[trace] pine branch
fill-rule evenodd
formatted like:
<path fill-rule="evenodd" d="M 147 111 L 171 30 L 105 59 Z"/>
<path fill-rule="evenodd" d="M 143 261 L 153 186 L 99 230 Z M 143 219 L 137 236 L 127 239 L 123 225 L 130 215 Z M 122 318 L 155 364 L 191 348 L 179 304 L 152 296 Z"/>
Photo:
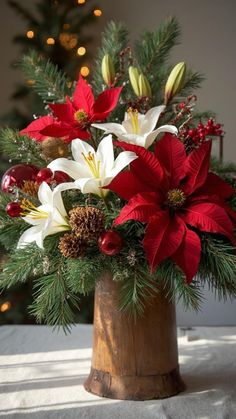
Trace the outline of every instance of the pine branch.
<path fill-rule="evenodd" d="M 200 310 L 201 303 L 203 299 L 201 288 L 196 279 L 190 284 L 186 283 L 184 275 L 171 260 L 167 260 L 160 265 L 156 272 L 160 281 L 160 283 L 166 294 L 166 299 L 173 300 L 182 301 L 183 305 L 186 310 L 190 309 L 190 308 L 196 311 Z"/>
<path fill-rule="evenodd" d="M 102 274 L 104 270 L 104 266 L 101 262 L 101 257 L 97 257 L 89 258 L 84 257 L 79 259 L 66 259 L 67 278 L 67 282 L 71 289 L 74 293 L 78 293 L 84 295 L 88 294 L 94 289 L 96 281 Z"/>
<path fill-rule="evenodd" d="M 45 103 L 52 102 L 64 102 L 66 95 L 71 95 L 71 91 L 68 86 L 68 82 L 64 74 L 59 70 L 57 66 L 53 64 L 50 60 L 47 60 L 38 55 L 35 51 L 31 51 L 28 55 L 23 56 L 20 66 L 27 78 L 34 81 L 32 88 L 41 96 Z"/>
<path fill-rule="evenodd" d="M 36 165 L 39 167 L 45 167 L 45 160 L 41 156 L 41 150 L 39 144 L 25 135 L 21 135 L 18 130 L 7 128 L 3 128 L 0 132 L 0 150 L 13 161 L 31 163 Z"/>
<path fill-rule="evenodd" d="M 210 289 L 214 291 L 215 295 L 221 300 L 226 300 L 227 297 L 232 298 L 236 298 L 236 257 L 235 248 L 230 244 L 222 241 L 207 237 L 202 239 L 202 257 L 199 272 L 199 276 L 202 277 L 202 281 L 208 283 Z"/>
<path fill-rule="evenodd" d="M 201 73 L 190 70 L 188 70 L 186 74 L 185 81 L 183 87 L 179 93 L 179 96 L 188 96 L 188 95 L 193 93 L 195 90 L 200 88 L 202 83 L 205 79 L 205 76 L 202 74 Z"/>
<path fill-rule="evenodd" d="M 180 27 L 175 17 L 173 17 L 168 20 L 162 25 L 154 32 L 145 31 L 140 38 L 136 43 L 135 47 L 135 51 L 138 64 L 143 72 L 148 76 L 150 73 L 154 75 L 158 72 L 168 58 L 172 48 L 179 43 Z"/>
<path fill-rule="evenodd" d="M 109 22 L 102 35 L 101 46 L 98 52 L 97 58 L 95 61 L 95 65 L 93 75 L 93 84 L 95 93 L 97 94 L 101 93 L 102 87 L 104 83 L 102 78 L 101 71 L 101 66 L 102 60 L 105 54 L 109 54 L 113 62 L 116 72 L 118 73 L 120 69 L 120 53 L 127 47 L 128 43 L 128 32 L 126 28 L 122 23 L 117 23 L 112 21 Z"/>
<path fill-rule="evenodd" d="M 133 269 L 133 272 L 127 270 L 126 276 L 122 275 L 124 281 L 121 283 L 120 300 L 119 309 L 122 311 L 127 312 L 127 314 L 136 318 L 143 315 L 146 306 L 151 298 L 158 292 L 158 288 L 157 284 L 151 276 L 150 274 L 143 270 L 139 266 L 139 269 Z"/>
<path fill-rule="evenodd" d="M 4 263 L 2 271 L 0 275 L 0 289 L 7 289 L 17 284 L 26 282 L 28 280 L 33 276 L 35 271 L 40 267 L 43 253 L 44 252 L 35 245 L 29 245 L 23 249 L 19 249 L 9 257 L 9 259 Z"/>
<path fill-rule="evenodd" d="M 69 331 L 74 321 L 75 310 L 79 310 L 79 298 L 73 291 L 67 281 L 67 270 L 64 271 L 64 264 L 61 260 L 56 267 L 56 271 L 40 278 L 35 281 L 34 290 L 34 295 L 35 299 L 30 309 L 31 314 L 35 315 L 38 322 L 44 322 L 50 325 L 55 326 L 62 327 L 65 333 Z"/>

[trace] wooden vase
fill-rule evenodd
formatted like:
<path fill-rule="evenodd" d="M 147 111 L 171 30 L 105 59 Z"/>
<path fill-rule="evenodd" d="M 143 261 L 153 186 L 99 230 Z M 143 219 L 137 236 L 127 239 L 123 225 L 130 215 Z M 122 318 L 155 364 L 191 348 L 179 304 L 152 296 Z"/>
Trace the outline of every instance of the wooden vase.
<path fill-rule="evenodd" d="M 161 292 L 156 295 L 146 307 L 144 315 L 136 320 L 117 310 L 119 295 L 120 283 L 113 281 L 110 274 L 106 273 L 97 283 L 95 293 L 94 323 L 92 364 L 90 373 L 84 385 L 86 390 L 97 395 L 114 399 L 129 400 L 143 400 L 165 398 L 175 395 L 184 390 L 185 386 L 179 374 L 175 306 L 167 300 Z"/>

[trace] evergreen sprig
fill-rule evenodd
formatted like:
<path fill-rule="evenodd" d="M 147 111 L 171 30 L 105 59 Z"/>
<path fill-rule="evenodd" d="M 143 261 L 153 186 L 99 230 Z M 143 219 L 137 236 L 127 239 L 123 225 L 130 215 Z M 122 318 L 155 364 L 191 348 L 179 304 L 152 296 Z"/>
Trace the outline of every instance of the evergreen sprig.
<path fill-rule="evenodd" d="M 71 89 L 64 73 L 59 70 L 59 68 L 50 61 L 38 55 L 35 51 L 31 51 L 31 52 L 23 57 L 20 66 L 23 71 L 25 75 L 28 79 L 32 80 L 32 87 L 41 98 L 43 99 L 44 103 L 59 102 L 64 102 L 66 95 L 71 95 Z"/>
<path fill-rule="evenodd" d="M 4 128 L 0 130 L 0 149 L 7 157 L 13 161 L 18 162 L 32 163 L 39 167 L 45 167 L 45 160 L 41 156 L 41 150 L 39 144 L 25 135 L 21 135 L 18 130 L 8 128 Z"/>

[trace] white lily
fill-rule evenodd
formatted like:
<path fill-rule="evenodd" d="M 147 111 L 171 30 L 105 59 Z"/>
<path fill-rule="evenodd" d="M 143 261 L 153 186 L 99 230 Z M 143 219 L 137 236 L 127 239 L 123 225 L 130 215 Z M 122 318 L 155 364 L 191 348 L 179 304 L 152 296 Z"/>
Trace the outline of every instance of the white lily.
<path fill-rule="evenodd" d="M 42 205 L 37 207 L 28 200 L 24 200 L 21 206 L 23 214 L 27 214 L 23 218 L 27 223 L 33 225 L 23 233 L 20 238 L 17 247 L 21 248 L 34 241 L 41 248 L 43 248 L 43 242 L 46 236 L 70 229 L 67 218 L 67 214 L 63 202 L 61 195 L 61 191 L 65 189 L 60 185 L 52 191 L 46 182 L 44 182 L 39 186 L 38 197 Z"/>
<path fill-rule="evenodd" d="M 79 139 L 72 140 L 71 148 L 74 161 L 64 158 L 59 158 L 51 162 L 48 166 L 52 171 L 62 171 L 68 174 L 75 182 L 65 184 L 64 189 L 70 189 L 76 187 L 81 190 L 82 193 L 93 193 L 103 198 L 109 191 L 101 188 L 107 186 L 117 174 L 138 157 L 134 152 L 125 151 L 120 153 L 116 159 L 114 159 L 114 153 L 112 136 L 108 135 L 100 142 L 97 151 L 86 142 Z"/>
<path fill-rule="evenodd" d="M 129 143 L 144 147 L 145 148 L 149 148 L 156 138 L 159 133 L 167 132 L 171 133 L 175 135 L 178 133 L 178 129 L 173 125 L 164 125 L 156 129 L 155 127 L 161 114 L 164 111 L 165 107 L 164 105 L 151 108 L 146 114 L 140 114 L 137 110 L 130 108 L 128 110 L 125 114 L 125 118 L 122 124 L 114 123 L 92 124 L 93 127 L 104 130 L 106 134 L 107 133 L 112 133 L 116 135 L 119 139 Z"/>

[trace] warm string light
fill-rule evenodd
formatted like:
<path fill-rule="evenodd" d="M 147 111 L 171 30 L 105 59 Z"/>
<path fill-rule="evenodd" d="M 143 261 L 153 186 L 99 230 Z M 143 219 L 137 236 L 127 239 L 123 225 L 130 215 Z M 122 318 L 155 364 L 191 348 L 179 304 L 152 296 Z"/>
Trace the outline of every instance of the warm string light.
<path fill-rule="evenodd" d="M 7 311 L 11 308 L 11 302 L 9 301 L 4 302 L 2 305 L 1 303 L 0 310 L 2 313 L 3 313 Z"/>
<path fill-rule="evenodd" d="M 49 39 L 48 37 L 46 41 L 47 45 L 54 45 L 55 43 L 55 39 L 51 37 L 49 37 Z"/>
<path fill-rule="evenodd" d="M 86 66 L 82 66 L 80 70 L 80 72 L 83 77 L 87 77 L 89 75 L 90 71 L 88 67 Z"/>
<path fill-rule="evenodd" d="M 82 56 L 86 54 L 86 48 L 81 46 L 81 48 L 80 46 L 77 50 L 77 55 Z"/>
<path fill-rule="evenodd" d="M 95 9 L 93 12 L 93 13 L 96 17 L 100 17 L 102 14 L 102 10 L 100 9 Z"/>
<path fill-rule="evenodd" d="M 34 34 L 35 35 L 33 30 L 28 30 L 26 33 L 27 38 L 31 39 L 34 38 Z"/>
<path fill-rule="evenodd" d="M 87 1 L 85 0 L 78 0 L 78 4 L 80 5 L 85 3 Z"/>

